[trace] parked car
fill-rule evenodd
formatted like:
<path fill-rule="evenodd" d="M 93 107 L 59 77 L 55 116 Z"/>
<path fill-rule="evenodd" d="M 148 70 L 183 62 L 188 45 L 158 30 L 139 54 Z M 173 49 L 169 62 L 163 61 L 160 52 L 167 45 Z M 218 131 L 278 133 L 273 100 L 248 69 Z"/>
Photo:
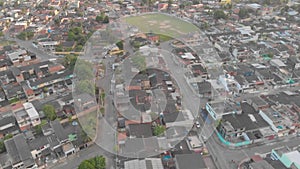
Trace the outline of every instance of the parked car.
<path fill-rule="evenodd" d="M 197 128 L 200 128 L 200 124 L 199 121 L 196 121 L 195 124 Z"/>

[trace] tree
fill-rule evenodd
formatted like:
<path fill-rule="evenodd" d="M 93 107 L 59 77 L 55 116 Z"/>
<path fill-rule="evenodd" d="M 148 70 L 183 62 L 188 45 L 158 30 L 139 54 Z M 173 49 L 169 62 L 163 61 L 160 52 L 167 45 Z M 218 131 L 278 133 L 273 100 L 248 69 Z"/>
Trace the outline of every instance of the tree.
<path fill-rule="evenodd" d="M 5 146 L 4 141 L 0 141 L 0 153 L 2 153 L 6 151 L 6 150 Z"/>
<path fill-rule="evenodd" d="M 122 41 L 118 41 L 116 44 L 117 47 L 121 50 L 125 49 L 124 48 L 123 41 L 121 40 Z"/>
<path fill-rule="evenodd" d="M 179 7 L 180 9 L 184 9 L 185 7 L 185 5 L 184 4 L 180 4 Z"/>
<path fill-rule="evenodd" d="M 106 162 L 104 157 L 102 156 L 97 156 L 91 159 L 85 160 L 79 165 L 78 169 L 105 169 L 106 167 Z"/>
<path fill-rule="evenodd" d="M 42 120 L 41 122 L 42 123 L 34 127 L 35 132 L 37 135 L 42 134 L 42 126 L 43 126 L 48 123 L 47 122 L 46 120 Z"/>
<path fill-rule="evenodd" d="M 56 119 L 57 117 L 55 109 L 52 105 L 50 105 L 47 104 L 43 106 L 43 111 L 48 120 L 51 120 L 52 121 Z"/>
<path fill-rule="evenodd" d="M 164 133 L 166 129 L 165 128 L 164 126 L 160 125 L 159 125 L 155 127 L 153 133 L 155 136 L 158 136 Z"/>
<path fill-rule="evenodd" d="M 3 31 L 0 31 L 0 37 L 3 36 L 4 36 L 4 35 Z"/>
<path fill-rule="evenodd" d="M 100 97 L 101 105 L 104 106 L 105 97 L 106 95 L 104 91 L 103 90 L 100 94 Z"/>
<path fill-rule="evenodd" d="M 3 139 L 3 140 L 7 140 L 13 137 L 13 135 L 11 134 L 6 134 Z"/>
<path fill-rule="evenodd" d="M 96 21 L 100 23 L 101 21 L 102 23 L 103 19 L 101 15 L 97 15 L 96 17 Z"/>
<path fill-rule="evenodd" d="M 47 93 L 49 91 L 48 87 L 44 87 L 43 90 L 44 93 Z"/>
<path fill-rule="evenodd" d="M 60 43 L 60 45 L 57 45 L 55 49 L 56 52 L 62 52 L 63 51 L 63 47 Z"/>
<path fill-rule="evenodd" d="M 223 10 L 216 10 L 214 13 L 214 17 L 216 20 L 221 19 L 226 19 L 227 17 L 227 16 L 224 12 Z"/>
<path fill-rule="evenodd" d="M 109 23 L 109 17 L 107 16 L 105 16 L 103 20 L 103 23 Z"/>
<path fill-rule="evenodd" d="M 193 5 L 195 5 L 199 4 L 199 0 L 194 0 L 192 1 Z"/>
<path fill-rule="evenodd" d="M 95 169 L 95 166 L 92 165 L 89 160 L 85 160 L 79 165 L 78 169 Z"/>
<path fill-rule="evenodd" d="M 68 68 L 72 70 L 73 70 L 77 60 L 77 56 L 73 55 L 66 55 L 63 59 L 63 65 Z"/>
<path fill-rule="evenodd" d="M 91 138 L 87 135 L 85 131 L 81 131 L 80 136 L 80 137 L 84 142 L 85 143 L 89 142 L 90 140 L 91 142 Z"/>
<path fill-rule="evenodd" d="M 203 24 L 201 24 L 201 28 L 205 30 L 207 30 L 210 26 L 208 22 L 203 22 Z"/>
<path fill-rule="evenodd" d="M 155 2 L 155 0 L 142 0 L 142 4 L 143 4 L 149 7 L 152 7 Z"/>
<path fill-rule="evenodd" d="M 60 20 L 59 18 L 55 18 L 54 21 L 54 22 L 57 26 L 58 24 L 59 26 Z"/>
<path fill-rule="evenodd" d="M 248 10 L 244 8 L 241 8 L 239 11 L 238 16 L 242 19 L 247 18 L 249 15 Z"/>
<path fill-rule="evenodd" d="M 96 17 L 96 21 L 100 23 L 100 22 L 104 22 L 104 20 L 106 16 L 104 12 L 101 12 L 101 14 L 97 16 Z"/>
<path fill-rule="evenodd" d="M 75 49 L 76 52 L 80 52 L 82 50 L 83 46 L 81 45 L 77 45 Z"/>
<path fill-rule="evenodd" d="M 72 41 L 76 40 L 76 34 L 75 36 L 74 32 L 70 31 L 69 33 L 68 31 L 68 36 L 67 40 L 70 41 Z"/>
<path fill-rule="evenodd" d="M 271 3 L 271 0 L 264 0 L 263 3 L 263 5 L 267 5 L 265 6 L 270 5 L 271 5 L 272 1 Z"/>

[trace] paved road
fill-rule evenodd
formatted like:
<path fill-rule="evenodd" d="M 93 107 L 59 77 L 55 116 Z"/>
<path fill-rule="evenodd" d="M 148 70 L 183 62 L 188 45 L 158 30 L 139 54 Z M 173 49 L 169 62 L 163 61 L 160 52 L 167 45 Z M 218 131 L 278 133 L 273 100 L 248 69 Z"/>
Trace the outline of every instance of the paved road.
<path fill-rule="evenodd" d="M 166 51 L 163 55 L 165 56 L 164 59 L 170 71 L 174 76 L 173 76 L 176 80 L 179 86 L 181 94 L 182 94 L 182 104 L 185 109 L 189 109 L 194 115 L 194 117 L 197 117 L 200 109 L 205 103 L 204 100 L 200 100 L 200 99 L 194 92 L 190 86 L 187 82 L 184 77 L 184 72 L 180 71 L 180 67 L 175 63 L 173 59 L 175 59 L 167 52 Z M 210 152 L 213 152 L 212 155 L 219 154 L 216 152 L 218 152 L 222 151 L 220 146 L 217 144 L 213 142 L 214 143 L 209 143 L 207 146 Z M 218 168 L 223 169 L 229 169 L 229 168 L 224 157 L 219 157 L 219 163 L 221 163 L 222 164 L 218 166 Z M 162 44 L 162 49 L 164 49 L 170 51 L 171 46 L 167 43 L 163 43 L 165 44 Z M 221 168 L 219 167 L 222 166 Z"/>
<path fill-rule="evenodd" d="M 34 46 L 33 44 L 33 40 L 30 40 L 24 41 L 17 38 L 12 37 L 10 33 L 11 32 L 9 32 L 5 34 L 5 37 L 7 40 L 14 41 L 21 47 L 32 53 L 36 54 L 38 58 L 42 60 L 42 61 L 54 58 L 57 58 L 58 56 L 49 52 L 43 51 L 45 50 L 40 47 Z M 54 20 L 59 17 L 59 16 L 63 10 L 62 8 L 61 8 L 58 13 L 59 14 L 55 15 L 53 19 L 45 25 L 46 28 L 49 27 L 54 24 Z"/>
<path fill-rule="evenodd" d="M 287 146 L 291 148 L 299 145 L 300 139 L 299 137 L 286 138 L 280 141 L 278 140 L 273 142 L 246 148 L 240 149 L 231 149 L 221 144 L 216 135 L 214 133 L 213 137 L 208 137 L 206 144 L 207 147 L 219 169 L 228 169 L 237 168 L 237 164 L 240 161 L 248 157 L 250 157 L 258 153 L 263 154 L 270 153 L 272 149 L 277 148 L 283 146 Z M 196 116 L 200 109 L 205 103 L 201 98 L 201 100 L 194 94 L 192 89 L 189 86 L 184 78 L 183 71 L 180 71 L 180 67 L 173 61 L 171 56 L 166 52 L 166 54 L 164 58 L 168 68 L 173 75 L 176 74 L 175 78 L 180 88 L 180 91 L 183 97 L 182 100 L 184 108 L 191 110 Z M 213 134 L 214 128 L 208 125 L 204 125 L 207 127 L 200 129 L 198 132 L 200 136 L 204 133 L 209 133 Z M 166 43 L 162 45 L 162 49 L 169 50 L 170 46 Z M 231 163 L 232 160 L 236 161 L 237 163 Z M 203 122 L 200 121 L 203 126 Z M 248 95 L 253 95 L 252 93 Z"/>
<path fill-rule="evenodd" d="M 11 38 L 7 33 L 6 36 L 5 36 L 7 40 L 14 41 L 16 42 L 16 44 L 30 52 L 36 54 L 37 58 L 41 59 L 42 61 L 54 58 L 55 58 L 59 57 L 53 54 L 50 54 L 46 52 L 41 48 L 39 48 L 33 45 L 33 41 L 25 41 L 15 38 Z"/>
<path fill-rule="evenodd" d="M 116 151 L 117 141 L 116 137 L 117 131 L 117 114 L 114 106 L 112 102 L 113 98 L 112 95 L 109 94 L 111 89 L 111 80 L 113 77 L 113 71 L 111 67 L 110 63 L 112 63 L 114 59 L 114 57 L 108 57 L 108 58 L 102 61 L 106 66 L 106 73 L 105 77 L 101 79 L 97 82 L 97 86 L 98 86 L 104 90 L 106 94 L 105 101 L 105 115 L 98 121 L 97 128 L 97 137 L 94 142 L 107 152 L 114 154 Z M 114 160 L 114 156 L 112 156 L 110 160 Z"/>

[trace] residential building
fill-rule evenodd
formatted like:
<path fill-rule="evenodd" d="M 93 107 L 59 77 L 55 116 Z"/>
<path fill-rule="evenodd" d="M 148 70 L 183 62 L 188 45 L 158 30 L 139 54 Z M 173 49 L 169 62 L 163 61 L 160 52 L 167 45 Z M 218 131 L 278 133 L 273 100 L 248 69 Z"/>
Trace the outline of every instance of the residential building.
<path fill-rule="evenodd" d="M 199 154 L 179 154 L 175 156 L 175 160 L 176 166 L 177 169 L 186 169 L 187 167 L 187 165 L 189 169 L 208 169 L 208 168 L 203 160 L 202 156 Z"/>
<path fill-rule="evenodd" d="M 235 138 L 242 137 L 246 140 L 248 141 L 253 140 L 260 140 L 264 138 L 265 136 L 263 131 L 267 130 L 267 129 L 271 130 L 268 124 L 258 112 L 249 104 L 245 102 L 241 103 L 242 112 L 238 114 L 231 114 L 223 115 L 222 119 L 218 127 L 217 128 L 219 132 L 225 140 L 231 140 Z"/>
<path fill-rule="evenodd" d="M 31 124 L 30 119 L 27 113 L 23 108 L 22 110 L 14 112 L 14 114 L 16 118 L 16 119 L 21 131 L 31 130 L 30 129 Z"/>
<path fill-rule="evenodd" d="M 24 109 L 27 113 L 29 117 L 31 124 L 33 127 L 39 125 L 41 123 L 39 115 L 32 103 L 27 102 L 23 104 L 24 108 Z"/>
<path fill-rule="evenodd" d="M 19 133 L 19 128 L 17 124 L 17 122 L 14 116 L 12 115 L 7 115 L 9 116 L 4 116 L 0 117 L 0 139 L 9 134 L 15 135 Z"/>
<path fill-rule="evenodd" d="M 25 94 L 24 90 L 20 84 L 8 84 L 10 85 L 3 86 L 4 91 L 6 95 L 7 100 L 20 100 L 28 98 L 26 96 L 26 92 Z"/>
<path fill-rule="evenodd" d="M 296 151 L 291 151 L 285 147 L 284 148 L 278 149 L 277 150 L 273 149 L 271 153 L 271 158 L 273 158 L 275 160 L 279 160 L 285 167 L 289 168 L 300 169 L 300 155 L 299 151 L 295 150 Z"/>
<path fill-rule="evenodd" d="M 13 169 L 23 168 L 30 169 L 37 169 L 37 166 L 30 152 L 30 149 L 28 144 L 23 134 L 18 134 L 12 138 L 5 141 L 4 143 L 6 148 L 9 155 L 9 160 L 11 163 Z"/>
<path fill-rule="evenodd" d="M 124 163 L 125 169 L 162 169 L 164 168 L 162 164 L 162 162 L 160 158 L 145 158 L 147 159 L 139 160 L 139 159 L 127 161 Z"/>
<path fill-rule="evenodd" d="M 151 124 L 147 123 L 143 124 L 129 124 L 128 127 L 130 137 L 137 138 L 146 138 L 151 137 L 153 136 L 151 126 Z"/>
<path fill-rule="evenodd" d="M 55 121 L 51 121 L 50 124 L 51 128 L 53 128 L 55 134 L 58 140 L 61 145 L 67 142 L 68 142 L 68 136 L 64 131 L 64 129 L 60 122 L 57 120 L 53 120 Z"/>
<path fill-rule="evenodd" d="M 38 113 L 32 103 L 27 102 L 23 104 L 23 108 L 21 110 L 14 112 L 14 114 L 16 118 L 18 124 L 22 132 L 23 131 L 28 130 L 32 127 L 39 125 L 41 123 L 39 114 Z"/>
<path fill-rule="evenodd" d="M 214 120 L 221 119 L 223 115 L 232 114 L 240 114 L 242 111 L 240 104 L 238 103 L 222 100 L 220 101 L 214 101 L 206 103 L 206 109 L 211 116 Z"/>

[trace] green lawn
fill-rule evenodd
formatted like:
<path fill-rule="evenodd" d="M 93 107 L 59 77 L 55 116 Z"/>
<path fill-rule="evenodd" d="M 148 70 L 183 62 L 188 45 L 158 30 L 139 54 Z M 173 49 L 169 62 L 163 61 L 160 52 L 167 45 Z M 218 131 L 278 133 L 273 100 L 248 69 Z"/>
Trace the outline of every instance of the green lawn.
<path fill-rule="evenodd" d="M 136 16 L 131 16 L 123 18 L 124 21 L 129 24 L 135 26 L 142 32 L 152 32 L 158 34 L 166 35 L 171 37 L 176 38 L 180 37 L 190 32 L 194 32 L 199 30 L 196 26 L 188 22 L 182 20 L 178 18 L 163 14 L 157 14 L 147 14 Z"/>

